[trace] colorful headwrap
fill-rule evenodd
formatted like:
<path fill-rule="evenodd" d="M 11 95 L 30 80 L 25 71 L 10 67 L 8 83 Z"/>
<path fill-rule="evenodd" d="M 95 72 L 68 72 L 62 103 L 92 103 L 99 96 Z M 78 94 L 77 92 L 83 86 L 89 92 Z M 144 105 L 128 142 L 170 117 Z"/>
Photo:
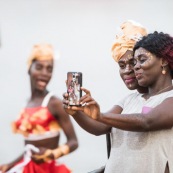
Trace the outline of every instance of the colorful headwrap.
<path fill-rule="evenodd" d="M 28 67 L 29 69 L 31 65 L 34 60 L 53 60 L 54 58 L 54 53 L 52 45 L 43 43 L 39 44 L 37 44 L 33 46 L 31 53 L 28 59 Z"/>
<path fill-rule="evenodd" d="M 130 20 L 129 20 L 125 22 L 120 26 L 122 33 L 123 34 L 116 35 L 115 41 L 112 47 L 112 56 L 117 63 L 126 52 L 127 50 L 131 50 L 132 51 L 135 44 L 138 41 L 144 36 L 147 35 L 147 32 L 145 28 L 140 24 Z"/>

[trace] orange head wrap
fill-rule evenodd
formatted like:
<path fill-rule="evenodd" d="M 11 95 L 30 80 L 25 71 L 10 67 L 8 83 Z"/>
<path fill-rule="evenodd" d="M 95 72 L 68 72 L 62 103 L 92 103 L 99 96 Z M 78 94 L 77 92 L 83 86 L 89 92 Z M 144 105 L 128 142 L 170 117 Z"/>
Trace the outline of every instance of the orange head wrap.
<path fill-rule="evenodd" d="M 117 63 L 126 52 L 127 50 L 131 50 L 132 51 L 134 46 L 138 40 L 139 41 L 143 36 L 147 35 L 147 32 L 145 28 L 141 25 L 140 24 L 130 20 L 125 22 L 120 26 L 121 28 L 122 34 L 116 35 L 116 38 L 114 43 L 112 47 L 112 56 Z"/>
<path fill-rule="evenodd" d="M 54 58 L 54 53 L 52 45 L 48 44 L 40 43 L 42 44 L 37 44 L 33 46 L 31 53 L 28 60 L 28 67 L 30 68 L 31 65 L 34 60 L 41 60 L 39 61 L 48 60 L 53 60 Z"/>

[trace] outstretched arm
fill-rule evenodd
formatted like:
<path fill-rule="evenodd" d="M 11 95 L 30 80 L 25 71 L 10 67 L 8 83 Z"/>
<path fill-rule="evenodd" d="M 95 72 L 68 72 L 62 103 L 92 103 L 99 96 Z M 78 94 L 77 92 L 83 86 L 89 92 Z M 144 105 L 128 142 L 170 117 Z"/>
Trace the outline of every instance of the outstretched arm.
<path fill-rule="evenodd" d="M 77 111 L 73 116 L 73 117 L 75 120 L 79 125 L 79 126 L 88 132 L 92 134 L 97 136 L 108 133 L 110 132 L 111 128 L 109 125 L 99 122 L 85 115 L 85 113 L 81 111 Z"/>
<path fill-rule="evenodd" d="M 100 122 L 97 121 L 92 118 L 95 114 L 100 114 L 100 108 L 96 101 L 91 97 L 91 95 L 90 91 L 84 88 L 80 88 L 87 94 L 80 99 L 82 105 L 89 101 L 89 102 L 93 104 L 90 105 L 78 107 L 72 106 L 68 106 L 68 94 L 66 93 L 63 95 L 64 99 L 63 101 L 65 110 L 68 114 L 72 115 L 75 120 L 83 129 L 92 134 L 96 135 L 100 135 L 108 133 L 110 133 L 111 129 L 111 126 L 107 124 Z M 109 111 L 107 111 L 111 113 L 113 112 L 119 114 L 122 112 L 122 109 L 119 105 L 115 106 Z M 91 116 L 86 116 L 86 115 L 90 115 Z"/>
<path fill-rule="evenodd" d="M 107 125 L 110 127 L 113 127 L 129 131 L 139 131 L 137 132 L 144 131 L 154 131 L 164 129 L 168 129 L 172 127 L 173 125 L 173 97 L 168 98 L 166 99 L 160 104 L 154 108 L 149 112 L 145 114 L 143 113 L 123 114 L 117 113 L 115 107 L 119 107 L 117 106 L 116 106 L 111 110 L 105 113 L 101 113 L 100 110 L 98 103 L 92 98 L 89 91 L 83 88 L 82 90 L 87 94 L 81 98 L 81 103 L 85 105 L 84 106 L 77 108 L 79 107 L 71 107 L 68 109 L 75 111 L 80 110 L 86 115 L 94 120 Z"/>
<path fill-rule="evenodd" d="M 162 102 L 162 103 L 154 108 L 149 112 L 146 114 L 141 113 L 139 114 L 121 114 L 123 115 L 107 112 L 108 113 L 103 113 L 94 117 L 98 121 L 112 126 L 123 130 L 134 131 L 153 131 L 157 130 L 166 129 L 172 128 L 173 124 L 173 98 L 171 97 L 166 99 Z"/>

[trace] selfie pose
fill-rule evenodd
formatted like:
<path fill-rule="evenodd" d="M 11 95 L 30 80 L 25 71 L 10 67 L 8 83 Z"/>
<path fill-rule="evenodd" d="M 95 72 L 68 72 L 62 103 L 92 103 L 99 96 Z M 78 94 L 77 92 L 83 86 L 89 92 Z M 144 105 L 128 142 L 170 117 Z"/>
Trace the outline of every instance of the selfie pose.
<path fill-rule="evenodd" d="M 71 121 L 67 113 L 64 111 L 63 106 L 61 99 L 57 97 L 52 93 L 47 90 L 47 86 L 52 76 L 54 61 L 54 55 L 52 46 L 48 44 L 38 44 L 33 47 L 30 57 L 28 61 L 28 73 L 30 77 L 31 87 L 31 96 L 27 103 L 25 108 L 21 112 L 19 117 L 13 123 L 13 131 L 23 135 L 25 140 L 25 152 L 15 160 L 13 162 L 6 164 L 0 166 L 2 173 L 6 172 L 11 173 L 65 173 L 69 173 L 72 171 L 68 168 L 62 163 L 58 161 L 59 158 L 68 154 L 75 150 L 78 146 L 77 138 Z M 66 137 L 67 141 L 65 144 L 59 144 L 61 130 L 63 131 Z"/>
<path fill-rule="evenodd" d="M 136 92 L 137 93 L 132 94 L 125 99 L 123 105 L 123 111 L 121 115 L 114 112 L 101 113 L 99 104 L 92 98 L 89 90 L 82 88 L 86 95 L 81 98 L 81 103 L 87 103 L 82 107 L 67 107 L 67 108 L 75 111 L 73 115 L 79 114 L 84 116 L 88 116 L 93 119 L 101 123 L 114 127 L 111 129 L 112 139 L 112 145 L 110 157 L 106 165 L 105 173 L 132 173 L 136 172 L 145 173 L 169 173 L 173 172 L 173 151 L 172 147 L 173 139 L 173 128 L 172 130 L 173 122 L 173 88 L 172 84 L 173 70 L 173 37 L 162 32 L 155 32 L 143 37 L 142 40 L 137 43 L 134 48 L 134 67 L 135 75 L 140 86 L 148 87 L 148 93 L 141 94 Z"/>
<path fill-rule="evenodd" d="M 133 50 L 135 43 L 143 37 L 141 36 L 147 35 L 147 32 L 145 28 L 140 24 L 134 21 L 127 21 L 121 24 L 121 33 L 117 34 L 115 40 L 115 41 L 112 47 L 112 55 L 115 61 L 118 62 L 119 68 L 119 72 L 121 77 L 128 89 L 133 90 L 137 89 L 137 91 L 141 93 L 145 93 L 149 90 L 145 87 L 139 86 L 134 73 L 134 67 Z M 69 102 L 68 99 L 69 96 L 67 92 L 63 95 L 64 97 L 64 103 L 66 112 L 73 116 L 73 117 L 78 124 L 84 129 L 88 132 L 95 135 L 100 135 L 107 134 L 111 133 L 112 126 L 102 123 L 90 118 L 87 116 L 82 116 L 84 115 L 82 111 L 74 110 L 72 106 L 67 108 Z M 122 103 L 124 102 L 124 99 L 123 99 L 113 106 L 113 107 L 107 112 L 120 114 L 124 108 Z M 104 172 L 104 166 L 102 169 L 97 169 L 101 172 L 99 173 Z M 112 157 L 108 159 L 111 159 L 112 165 L 114 161 L 114 158 Z M 90 111 L 95 111 L 91 109 Z M 111 145 L 112 149 L 113 145 Z"/>

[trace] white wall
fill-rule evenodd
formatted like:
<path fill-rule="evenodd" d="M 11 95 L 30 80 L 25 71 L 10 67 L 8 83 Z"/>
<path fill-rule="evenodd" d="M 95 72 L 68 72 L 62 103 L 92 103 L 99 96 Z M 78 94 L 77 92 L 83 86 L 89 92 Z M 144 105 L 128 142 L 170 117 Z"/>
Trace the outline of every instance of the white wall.
<path fill-rule="evenodd" d="M 51 90 L 61 97 L 66 90 L 65 86 L 66 72 L 74 70 L 83 72 L 84 80 L 84 87 L 90 89 L 94 97 L 100 104 L 102 111 L 106 111 L 120 99 L 130 92 L 126 89 L 119 76 L 118 72 L 118 68 L 111 57 L 110 49 L 118 26 L 127 19 L 132 19 L 141 23 L 151 31 L 155 30 L 167 32 L 173 35 L 173 25 L 172 21 L 173 13 L 172 9 L 173 5 L 173 0 L 119 0 L 26 0 L 0 0 L 0 34 L 1 38 L 0 57 L 0 118 L 0 164 L 14 159 L 23 149 L 22 136 L 12 134 L 10 127 L 10 123 L 17 115 L 24 104 L 30 92 L 29 83 L 27 72 L 26 60 L 33 44 L 40 42 L 50 42 L 60 54 L 60 58 L 56 62 L 56 67 L 53 78 L 49 86 Z M 62 159 L 75 173 L 83 173 L 100 166 L 106 162 L 106 147 L 105 136 L 97 137 L 89 134 L 83 130 L 74 122 L 74 124 L 79 140 L 80 146 L 78 150 Z"/>

